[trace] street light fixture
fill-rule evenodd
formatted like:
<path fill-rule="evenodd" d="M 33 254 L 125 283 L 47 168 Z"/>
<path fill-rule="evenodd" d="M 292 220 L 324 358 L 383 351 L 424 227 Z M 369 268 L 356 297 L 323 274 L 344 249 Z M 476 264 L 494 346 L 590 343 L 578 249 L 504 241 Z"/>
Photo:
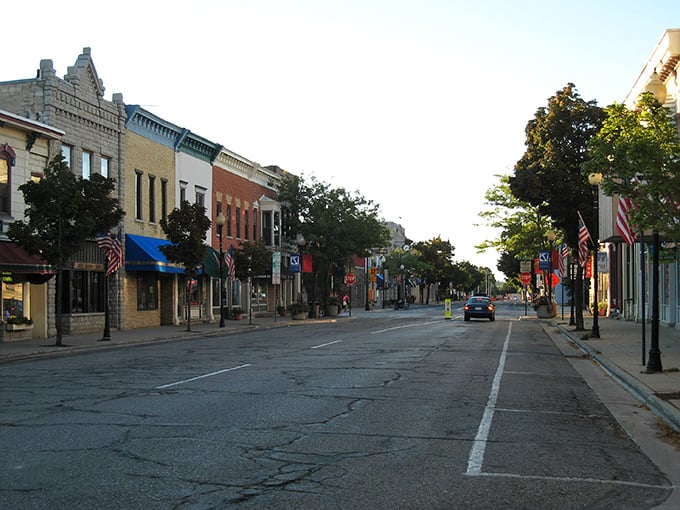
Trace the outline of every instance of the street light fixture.
<path fill-rule="evenodd" d="M 659 288 L 659 253 L 660 247 L 659 230 L 653 230 L 652 255 L 652 287 L 651 292 L 652 296 L 651 323 L 651 343 L 647 367 L 647 372 L 652 373 L 663 371 L 661 359 L 661 354 L 659 346 L 659 324 L 660 320 L 659 309 L 660 305 Z M 659 78 L 659 76 L 655 69 L 649 81 L 645 87 L 645 92 L 651 92 L 661 107 L 665 104 L 667 97 L 667 90 L 665 85 Z"/>
<path fill-rule="evenodd" d="M 595 248 L 594 252 L 593 271 L 593 320 L 590 338 L 600 338 L 598 318 L 598 263 L 599 241 L 599 215 L 598 211 L 599 201 L 599 186 L 603 177 L 601 173 L 591 173 L 588 177 L 588 182 L 594 187 L 593 218 L 593 243 Z"/>
<path fill-rule="evenodd" d="M 220 315 L 219 327 L 225 327 L 224 297 L 223 263 L 224 262 L 223 243 L 223 227 L 226 222 L 225 216 L 220 212 L 216 218 L 216 224 L 218 227 L 219 249 L 219 293 Z"/>
<path fill-rule="evenodd" d="M 553 287 L 552 283 L 553 271 L 553 250 L 554 242 L 556 238 L 556 233 L 552 230 L 547 233 L 547 237 L 549 245 L 549 262 L 548 285 L 548 298 L 551 308 L 553 301 L 552 291 Z"/>

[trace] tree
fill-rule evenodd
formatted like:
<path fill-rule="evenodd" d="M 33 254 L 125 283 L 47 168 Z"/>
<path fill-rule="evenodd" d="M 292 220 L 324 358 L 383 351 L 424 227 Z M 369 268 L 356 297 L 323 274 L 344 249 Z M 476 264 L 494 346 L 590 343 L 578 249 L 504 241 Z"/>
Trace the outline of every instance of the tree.
<path fill-rule="evenodd" d="M 539 208 L 542 213 L 552 219 L 556 228 L 560 230 L 568 245 L 572 248 L 578 246 L 578 216 L 579 210 L 586 222 L 591 221 L 593 208 L 593 191 L 582 173 L 582 165 L 588 158 L 587 144 L 598 133 L 604 118 L 604 111 L 593 101 L 586 101 L 581 98 L 573 83 L 568 85 L 548 100 L 548 107 L 539 108 L 533 120 L 529 121 L 526 128 L 526 151 L 514 167 L 514 173 L 509 182 L 511 191 L 515 197 Z M 583 330 L 583 315 L 582 268 L 578 269 L 575 293 L 576 329 Z"/>
<path fill-rule="evenodd" d="M 312 255 L 313 265 L 312 300 L 316 302 L 317 282 L 323 282 L 322 290 L 327 291 L 331 282 L 324 277 L 330 273 L 335 275 L 334 267 L 346 267 L 350 262 L 352 256 L 366 257 L 370 255 L 373 249 L 386 246 L 389 238 L 389 232 L 378 215 L 379 207 L 371 201 L 366 199 L 357 192 L 350 192 L 343 188 L 333 188 L 329 184 L 312 178 L 308 184 L 303 177 L 290 177 L 282 181 L 279 191 L 279 199 L 283 205 L 283 215 L 285 219 L 284 232 L 290 240 L 299 236 L 305 240 L 304 251 Z"/>
<path fill-rule="evenodd" d="M 17 220 L 9 226 L 7 234 L 10 239 L 25 248 L 29 253 L 43 257 L 49 264 L 57 268 L 55 311 L 56 317 L 56 345 L 62 345 L 62 313 L 63 269 L 67 261 L 74 256 L 86 241 L 94 239 L 97 234 L 108 231 L 119 223 L 125 213 L 120 207 L 117 199 L 112 196 L 116 181 L 96 173 L 91 175 L 89 179 L 75 176 L 60 153 L 50 161 L 41 180 L 28 182 L 18 187 L 23 194 L 26 205 L 25 220 Z"/>
<path fill-rule="evenodd" d="M 438 236 L 428 241 L 418 242 L 411 246 L 420 254 L 420 259 L 424 264 L 423 270 L 419 275 L 422 281 L 421 288 L 421 300 L 422 298 L 422 289 L 427 287 L 428 291 L 424 299 L 425 304 L 429 303 L 429 284 L 438 282 L 443 283 L 453 263 L 453 258 L 455 249 L 448 240 L 444 241 Z"/>
<path fill-rule="evenodd" d="M 583 166 L 584 174 L 599 172 L 603 173 L 602 189 L 608 196 L 617 195 L 630 198 L 634 206 L 629 212 L 630 219 L 637 232 L 647 229 L 662 232 L 668 237 L 675 240 L 680 238 L 680 224 L 678 212 L 680 201 L 680 140 L 677 127 L 665 108 L 660 108 L 653 95 L 648 92 L 641 96 L 635 110 L 630 110 L 623 105 L 612 104 L 605 109 L 607 116 L 600 131 L 590 142 L 590 158 Z"/>
<path fill-rule="evenodd" d="M 533 205 L 514 196 L 509 185 L 510 176 L 499 176 L 500 183 L 487 191 L 485 197 L 490 209 L 480 212 L 479 216 L 487 221 L 488 225 L 500 231 L 498 239 L 488 240 L 476 247 L 482 251 L 489 248 L 497 249 L 501 254 L 497 267 L 502 272 L 510 279 L 519 277 L 519 259 L 534 259 L 538 251 L 544 248 L 547 234 L 553 227 L 551 218 L 542 213 L 543 204 Z"/>
<path fill-rule="evenodd" d="M 207 253 L 208 247 L 204 242 L 207 236 L 207 232 L 211 225 L 211 221 L 205 214 L 205 207 L 198 203 L 191 204 L 187 201 L 183 201 L 180 208 L 175 208 L 168 216 L 160 221 L 161 226 L 171 244 L 160 246 L 160 249 L 169 261 L 183 265 L 186 280 L 187 298 L 187 331 L 191 331 L 190 288 L 190 282 L 196 278 L 199 269 Z"/>

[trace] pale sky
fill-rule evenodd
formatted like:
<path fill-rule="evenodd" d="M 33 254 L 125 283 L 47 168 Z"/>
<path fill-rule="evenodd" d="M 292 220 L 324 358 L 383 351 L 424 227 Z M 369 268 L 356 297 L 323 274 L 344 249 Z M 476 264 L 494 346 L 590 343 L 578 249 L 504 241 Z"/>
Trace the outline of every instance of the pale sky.
<path fill-rule="evenodd" d="M 36 0 L 3 4 L 3 53 L 0 81 L 34 77 L 41 59 L 52 59 L 58 76 L 62 78 L 85 46 L 91 48 L 94 64 L 105 87 L 105 99 L 122 92 L 126 104 L 139 104 L 151 112 L 262 165 L 273 165 L 355 191 L 379 204 L 383 219 L 403 224 L 410 240 L 423 241 L 440 236 L 455 246 L 455 260 L 490 268 L 498 275 L 495 251 L 478 254 L 474 246 L 498 234 L 479 225 L 485 192 L 498 183 L 497 174 L 509 174 L 524 151 L 524 127 L 555 92 L 573 81 L 582 97 L 603 106 L 623 100 L 666 28 L 680 28 L 680 0 L 575 0 L 570 2 L 546 0 L 266 0 L 120 1 L 101 4 L 71 0 L 56 2 Z"/>

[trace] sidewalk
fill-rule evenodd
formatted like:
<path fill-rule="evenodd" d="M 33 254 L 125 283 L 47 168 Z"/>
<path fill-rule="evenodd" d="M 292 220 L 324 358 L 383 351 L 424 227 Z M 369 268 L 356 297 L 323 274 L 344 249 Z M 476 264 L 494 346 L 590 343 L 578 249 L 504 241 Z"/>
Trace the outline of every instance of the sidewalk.
<path fill-rule="evenodd" d="M 646 368 L 642 363 L 642 328 L 640 324 L 630 321 L 599 317 L 600 339 L 588 339 L 592 326 L 592 318 L 589 314 L 584 317 L 584 331 L 575 331 L 573 326 L 569 326 L 569 313 L 566 309 L 563 321 L 561 312 L 553 319 L 543 320 L 559 329 L 574 344 L 593 359 L 620 384 L 633 394 L 676 431 L 680 432 L 680 329 L 659 326 L 659 343 L 663 372 L 657 373 L 646 373 Z M 0 342 L 0 363 L 36 357 L 61 355 L 91 349 L 113 348 L 132 344 L 136 345 L 192 337 L 224 336 L 277 327 L 294 327 L 317 321 L 334 321 L 349 318 L 346 312 L 337 318 L 307 319 L 303 321 L 293 321 L 289 317 L 255 316 L 250 319 L 246 316 L 240 321 L 225 321 L 225 327 L 219 328 L 218 323 L 193 322 L 189 333 L 184 326 L 163 326 L 111 332 L 111 340 L 102 341 L 103 332 L 63 336 L 63 346 L 55 346 L 55 338 L 9 342 Z M 646 341 L 645 358 L 648 361 L 651 342 L 651 326 L 647 323 L 645 333 Z M 352 316 L 374 313 L 354 310 Z M 525 318 L 537 318 L 533 315 Z"/>
<path fill-rule="evenodd" d="M 593 319 L 590 314 L 584 314 L 584 331 L 575 331 L 575 326 L 569 326 L 569 310 L 565 310 L 564 320 L 561 313 L 550 321 L 579 348 L 593 359 L 621 385 L 647 406 L 670 426 L 680 433 L 680 329 L 659 325 L 659 347 L 663 372 L 647 373 L 643 360 L 642 337 L 642 325 L 635 322 L 603 317 L 598 317 L 600 339 L 588 338 L 592 329 Z M 649 352 L 651 345 L 651 325 L 646 323 L 644 357 L 646 364 L 649 360 Z"/>

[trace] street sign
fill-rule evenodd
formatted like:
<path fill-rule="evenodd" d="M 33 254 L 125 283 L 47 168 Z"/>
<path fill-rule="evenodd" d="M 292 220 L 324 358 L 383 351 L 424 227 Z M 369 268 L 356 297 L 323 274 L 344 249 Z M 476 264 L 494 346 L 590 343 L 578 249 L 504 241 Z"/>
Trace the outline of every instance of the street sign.
<path fill-rule="evenodd" d="M 520 279 L 522 283 L 525 287 L 531 282 L 531 276 L 532 276 L 530 272 L 522 272 L 520 275 Z"/>
<path fill-rule="evenodd" d="M 344 282 L 346 285 L 353 286 L 356 281 L 356 277 L 354 273 L 346 273 L 344 277 Z"/>
<path fill-rule="evenodd" d="M 521 259 L 520 262 L 520 272 L 531 272 L 531 262 L 533 262 L 529 259 Z"/>
<path fill-rule="evenodd" d="M 539 269 L 544 270 L 549 270 L 551 262 L 550 257 L 550 251 L 545 250 L 547 251 L 539 251 L 538 257 L 539 265 Z"/>

